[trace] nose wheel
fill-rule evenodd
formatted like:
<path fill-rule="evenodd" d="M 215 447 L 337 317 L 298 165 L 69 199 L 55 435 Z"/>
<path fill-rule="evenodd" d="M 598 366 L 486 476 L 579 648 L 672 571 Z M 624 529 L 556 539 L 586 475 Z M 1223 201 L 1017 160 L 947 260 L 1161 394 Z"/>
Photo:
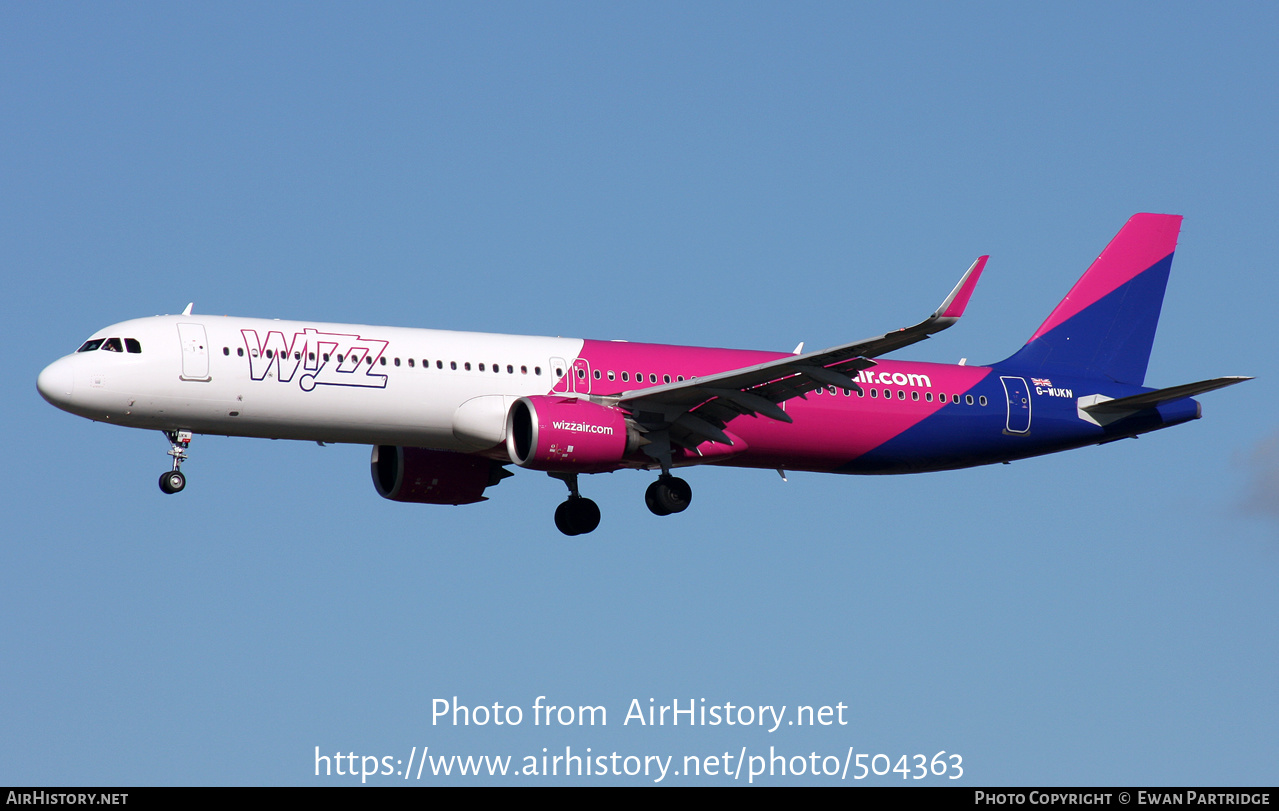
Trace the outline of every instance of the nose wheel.
<path fill-rule="evenodd" d="M 182 491 L 186 485 L 185 475 L 180 471 L 180 465 L 188 459 L 186 451 L 192 439 L 192 434 L 188 431 L 168 431 L 164 433 L 172 448 L 167 452 L 173 459 L 172 470 L 161 475 L 159 481 L 159 487 L 165 494 L 172 494 Z"/>
<path fill-rule="evenodd" d="M 682 479 L 672 476 L 668 473 L 664 473 L 647 488 L 645 495 L 646 505 L 653 514 L 661 516 L 682 512 L 690 505 L 692 493 L 690 485 Z"/>
<path fill-rule="evenodd" d="M 164 473 L 160 476 L 159 483 L 160 489 L 167 494 L 173 494 L 182 491 L 186 484 L 185 476 L 179 471 L 176 470 Z"/>

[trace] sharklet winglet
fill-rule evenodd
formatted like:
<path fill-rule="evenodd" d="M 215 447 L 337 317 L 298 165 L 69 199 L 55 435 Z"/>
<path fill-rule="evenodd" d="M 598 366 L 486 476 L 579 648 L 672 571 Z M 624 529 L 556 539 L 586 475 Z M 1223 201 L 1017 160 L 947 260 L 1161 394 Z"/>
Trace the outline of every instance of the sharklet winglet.
<path fill-rule="evenodd" d="M 988 260 L 990 255 L 983 255 L 974 262 L 935 312 L 934 317 L 942 318 L 957 319 L 962 316 Z"/>

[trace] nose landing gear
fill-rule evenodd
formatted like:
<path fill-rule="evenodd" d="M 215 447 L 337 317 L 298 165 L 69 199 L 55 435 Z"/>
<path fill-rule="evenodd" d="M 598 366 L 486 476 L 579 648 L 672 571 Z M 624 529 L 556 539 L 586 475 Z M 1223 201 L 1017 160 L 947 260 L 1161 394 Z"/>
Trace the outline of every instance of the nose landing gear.
<path fill-rule="evenodd" d="M 192 438 L 191 431 L 166 431 L 165 435 L 172 447 L 167 454 L 173 457 L 173 469 L 161 475 L 159 481 L 159 487 L 165 494 L 172 494 L 182 491 L 186 485 L 186 480 L 180 469 L 181 464 L 187 459 L 186 449 L 188 448 Z"/>

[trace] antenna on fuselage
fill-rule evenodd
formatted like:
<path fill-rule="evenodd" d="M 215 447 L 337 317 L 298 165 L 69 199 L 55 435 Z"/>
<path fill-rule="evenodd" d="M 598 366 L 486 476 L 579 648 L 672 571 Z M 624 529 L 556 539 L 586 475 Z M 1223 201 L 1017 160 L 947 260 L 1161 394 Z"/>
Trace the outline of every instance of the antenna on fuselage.
<path fill-rule="evenodd" d="M 184 316 L 191 316 L 193 307 L 193 302 L 190 302 L 186 307 L 181 314 Z"/>

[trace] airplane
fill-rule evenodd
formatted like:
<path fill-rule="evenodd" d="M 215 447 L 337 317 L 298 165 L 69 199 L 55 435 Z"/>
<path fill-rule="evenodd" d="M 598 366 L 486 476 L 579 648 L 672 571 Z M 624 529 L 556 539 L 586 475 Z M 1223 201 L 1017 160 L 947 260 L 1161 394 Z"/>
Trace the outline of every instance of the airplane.
<path fill-rule="evenodd" d="M 691 504 L 691 487 L 671 470 L 698 465 L 853 474 L 903 474 L 1001 463 L 1126 438 L 1197 419 L 1202 409 L 1193 396 L 1252 378 L 1222 377 L 1156 390 L 1143 384 L 1182 217 L 1142 213 L 1130 219 L 1022 348 L 1005 360 L 984 367 L 901 361 L 882 357 L 950 327 L 962 316 L 989 257 L 978 258 L 932 316 L 914 326 L 818 351 L 789 353 L 200 315 L 189 304 L 182 314 L 130 320 L 97 331 L 75 351 L 44 368 L 36 384 L 43 398 L 60 409 L 96 421 L 163 432 L 170 444 L 171 468 L 160 477 L 160 490 L 173 495 L 186 487 L 183 465 L 193 434 L 208 434 L 372 445 L 371 474 L 377 494 L 393 501 L 453 505 L 477 503 L 516 466 L 544 472 L 566 483 L 570 495 L 555 511 L 556 528 L 570 537 L 595 531 L 601 510 L 579 490 L 579 475 L 633 469 L 659 472 L 644 494 L 648 510 L 660 516 L 682 512 Z"/>

